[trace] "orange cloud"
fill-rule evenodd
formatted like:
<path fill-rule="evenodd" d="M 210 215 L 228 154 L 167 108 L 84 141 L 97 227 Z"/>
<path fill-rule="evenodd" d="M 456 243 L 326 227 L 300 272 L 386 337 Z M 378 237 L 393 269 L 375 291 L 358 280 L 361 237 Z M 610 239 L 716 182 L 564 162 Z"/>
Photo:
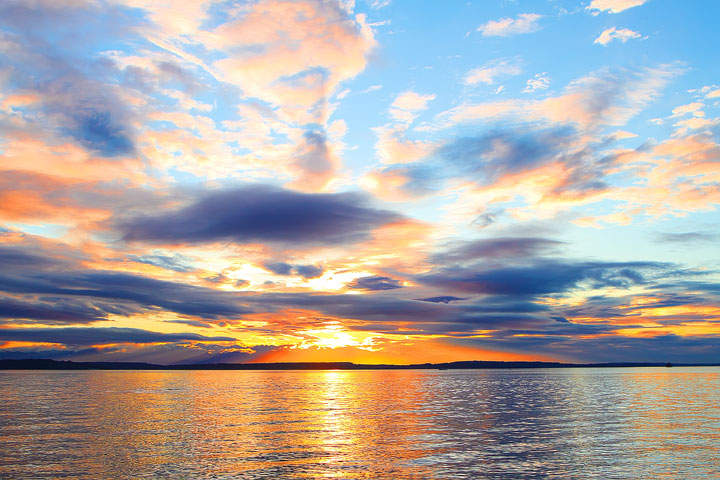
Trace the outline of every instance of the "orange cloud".
<path fill-rule="evenodd" d="M 367 55 L 375 44 L 372 32 L 361 14 L 352 20 L 339 5 L 309 1 L 292 2 L 277 0 L 264 0 L 251 5 L 238 19 L 219 26 L 207 39 L 208 45 L 227 53 L 229 57 L 218 61 L 214 65 L 225 80 L 240 86 L 248 96 L 253 96 L 290 109 L 290 116 L 299 115 L 301 111 L 293 111 L 291 107 L 299 107 L 306 111 L 328 97 L 341 81 L 355 76 L 364 69 Z M 324 118 L 294 118 L 299 124 L 311 121 L 324 124 Z"/>

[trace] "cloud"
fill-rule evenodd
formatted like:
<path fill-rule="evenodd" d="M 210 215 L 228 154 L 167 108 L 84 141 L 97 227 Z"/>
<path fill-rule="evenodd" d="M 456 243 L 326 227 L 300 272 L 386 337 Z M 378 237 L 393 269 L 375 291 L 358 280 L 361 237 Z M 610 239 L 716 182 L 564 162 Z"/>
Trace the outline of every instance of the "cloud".
<path fill-rule="evenodd" d="M 502 267 L 493 269 L 473 268 L 468 266 L 440 268 L 434 272 L 417 276 L 415 280 L 424 285 L 463 292 L 494 295 L 525 296 L 543 295 L 568 292 L 582 283 L 586 283 L 592 288 L 612 287 L 625 289 L 644 282 L 643 271 L 664 268 L 663 264 L 648 262 L 562 262 L 551 260 L 541 260 L 529 266 Z"/>
<path fill-rule="evenodd" d="M 85 346 L 120 343 L 147 343 L 189 341 L 235 341 L 234 337 L 218 336 L 210 337 L 192 333 L 162 333 L 132 328 L 98 327 L 92 328 L 75 327 L 71 328 L 31 328 L 26 329 L 12 328 L 0 329 L 0 339 L 30 342 L 57 343 L 73 346 Z"/>
<path fill-rule="evenodd" d="M 396 126 L 386 127 L 378 127 L 374 129 L 378 136 L 378 140 L 376 144 L 376 152 L 381 161 L 386 164 L 391 164 L 410 163 L 418 160 L 429 154 L 437 147 L 437 143 L 430 141 L 414 140 L 407 138 L 407 133 L 406 129 Z"/>
<path fill-rule="evenodd" d="M 114 64 L 103 59 L 83 59 L 77 51 L 82 47 L 98 43 L 101 33 L 118 32 L 128 27 L 128 17 L 121 7 L 111 7 L 101 14 L 99 6 L 89 2 L 52 3 L 48 2 L 23 2 L 9 1 L 0 5 L 0 27 L 4 27 L 3 41 L 0 47 L 0 59 L 12 66 L 9 84 L 14 91 L 37 99 L 26 106 L 26 118 L 36 130 L 53 132 L 56 136 L 69 138 L 92 154 L 109 158 L 131 156 L 136 153 L 135 136 L 132 126 L 133 114 L 109 79 L 115 72 Z M 76 24 L 85 27 L 82 44 L 76 34 Z"/>
<path fill-rule="evenodd" d="M 489 21 L 476 29 L 484 36 L 508 36 L 516 34 L 531 33 L 541 29 L 537 22 L 543 15 L 526 13 L 520 15 L 516 18 L 503 18 L 499 20 Z"/>
<path fill-rule="evenodd" d="M 112 313 L 123 314 L 138 313 L 146 309 L 162 309 L 185 315 L 196 316 L 209 319 L 228 318 L 238 318 L 253 311 L 240 303 L 241 299 L 233 293 L 185 284 L 178 282 L 172 282 L 121 272 L 93 270 L 79 270 L 66 272 L 29 272 L 25 274 L 0 275 L 0 290 L 15 294 L 41 294 L 74 298 L 95 298 L 113 301 L 117 308 Z"/>
<path fill-rule="evenodd" d="M 608 362 L 644 362 L 701 363 L 720 356 L 720 339 L 707 336 L 680 336 L 671 334 L 643 337 L 630 337 L 617 335 L 589 336 L 585 338 L 573 335 L 550 335 L 514 336 L 510 335 L 499 338 L 485 339 L 452 339 L 451 343 L 479 348 L 491 348 L 514 352 L 526 352 L 531 351 L 568 361 L 593 363 Z"/>
<path fill-rule="evenodd" d="M 389 110 L 390 115 L 396 120 L 405 123 L 410 123 L 416 118 L 419 113 L 427 109 L 427 104 L 437 97 L 433 94 L 421 94 L 411 91 L 406 91 L 396 97 Z"/>
<path fill-rule="evenodd" d="M 296 265 L 295 268 L 296 273 L 301 276 L 308 279 L 320 277 L 324 272 L 323 268 L 312 265 Z"/>
<path fill-rule="evenodd" d="M 79 262 L 88 260 L 80 256 L 72 257 L 72 250 L 64 256 L 62 248 L 51 248 L 28 241 L 21 245 L 0 247 L 0 261 L 7 257 L 10 261 L 3 262 L 4 267 L 0 275 L 0 290 L 16 298 L 17 306 L 8 300 L 6 310 L 18 318 L 37 318 L 54 310 L 58 322 L 68 323 L 75 314 L 80 324 L 107 317 L 108 314 L 127 316 L 161 310 L 212 320 L 216 319 L 239 318 L 253 310 L 244 305 L 241 298 L 235 293 L 164 280 L 123 272 L 86 269 L 81 267 Z M 29 308 L 34 301 L 37 309 L 34 314 Z M 20 311 L 26 311 L 25 317 L 20 316 Z"/>
<path fill-rule="evenodd" d="M 533 128 L 508 125 L 482 132 L 476 135 L 452 139 L 418 162 L 390 166 L 373 173 L 372 181 L 382 188 L 372 190 L 391 198 L 410 198 L 427 195 L 440 190 L 453 180 L 460 180 L 476 192 L 490 191 L 494 188 L 505 189 L 517 188 L 517 196 L 543 197 L 548 200 L 564 198 L 568 201 L 573 198 L 577 201 L 605 190 L 608 186 L 604 180 L 606 173 L 615 163 L 616 156 L 598 154 L 603 143 L 589 144 L 580 131 L 572 126 L 542 127 L 537 125 Z M 517 187 L 524 182 L 530 184 L 533 188 Z"/>
<path fill-rule="evenodd" d="M 636 114 L 657 98 L 670 79 L 683 71 L 678 65 L 661 65 L 653 68 L 623 69 L 603 69 L 577 79 L 565 87 L 561 95 L 535 101 L 525 100 L 511 100 L 474 104 L 464 104 L 439 114 L 437 118 L 438 123 L 452 125 L 480 120 L 507 121 L 522 125 L 532 121 L 539 121 L 563 124 L 574 124 L 583 129 L 595 129 L 599 127 L 624 125 Z"/>
<path fill-rule="evenodd" d="M 383 8 L 387 6 L 391 3 L 392 0 L 371 0 L 370 3 L 370 7 L 373 9 L 379 9 Z"/>
<path fill-rule="evenodd" d="M 29 223 L 52 222 L 68 225 L 90 225 L 104 220 L 112 216 L 115 210 L 125 211 L 146 205 L 150 202 L 162 202 L 157 193 L 109 181 L 94 181 L 90 179 L 59 177 L 31 171 L 15 170 L 2 170 L 2 163 L 0 159 L 0 221 Z M 12 158 L 12 154 L 5 158 L 14 167 L 21 168 L 29 166 Z M 38 154 L 48 165 L 54 161 L 49 158 Z M 82 166 L 78 164 L 77 175 L 82 176 Z"/>
<path fill-rule="evenodd" d="M 172 364 L 200 364 L 226 362 L 231 363 L 245 363 L 262 360 L 265 355 L 283 347 L 275 346 L 255 345 L 251 348 L 241 344 L 235 344 L 225 341 L 214 343 L 207 341 L 184 340 L 177 342 L 149 343 L 127 343 L 119 345 L 83 346 L 59 348 L 51 346 L 45 347 L 38 345 L 22 347 L 15 347 L 11 350 L 2 350 L 2 357 L 18 359 L 29 358 L 50 358 L 58 360 L 68 360 L 80 362 L 110 361 L 115 362 L 145 362 L 165 365 Z"/>
<path fill-rule="evenodd" d="M 443 159 L 446 166 L 445 173 L 458 178 L 472 179 L 480 186 L 489 186 L 510 175 L 518 175 L 546 165 L 563 164 L 566 174 L 562 177 L 557 177 L 553 188 L 556 192 L 573 190 L 578 191 L 592 191 L 604 188 L 602 172 L 613 159 L 599 159 L 594 156 L 593 150 L 579 143 L 578 132 L 569 127 L 539 129 L 505 128 L 472 137 L 459 138 L 439 148 L 437 152 L 438 156 Z"/>
<path fill-rule="evenodd" d="M 332 180 L 340 163 L 339 159 L 329 144 L 326 134 L 322 131 L 306 131 L 303 135 L 303 140 L 298 144 L 290 167 L 296 172 L 296 178 L 288 185 L 304 191 L 321 191 L 326 190 Z"/>
<path fill-rule="evenodd" d="M 594 15 L 596 15 L 600 12 L 604 11 L 610 13 L 619 13 L 630 8 L 643 5 L 649 0 L 592 0 L 589 6 L 585 7 Z"/>
<path fill-rule="evenodd" d="M 720 234 L 712 232 L 695 231 L 691 232 L 665 233 L 657 235 L 657 240 L 664 243 L 684 243 L 682 244 L 709 243 L 716 242 L 720 238 Z"/>
<path fill-rule="evenodd" d="M 223 127 L 235 129 L 236 135 L 229 136 L 213 123 L 216 118 L 212 112 L 205 118 L 203 128 L 199 127 L 197 111 L 188 116 L 191 121 L 175 130 L 144 132 L 143 146 L 154 160 L 169 168 L 189 171 L 197 176 L 244 176 L 250 172 L 265 176 L 290 176 L 288 187 L 304 191 L 330 191 L 340 179 L 342 142 L 327 123 L 336 105 L 331 102 L 340 85 L 363 71 L 374 47 L 373 26 L 367 23 L 364 14 L 353 15 L 354 2 L 326 0 L 262 0 L 251 2 L 232 2 L 219 11 L 213 2 L 192 2 L 179 6 L 170 2 L 156 2 L 148 0 L 129 0 L 137 12 L 145 15 L 144 22 L 136 29 L 154 46 L 153 55 L 163 58 L 157 76 L 179 75 L 176 68 L 167 69 L 167 58 L 173 59 L 196 77 L 180 85 L 198 85 L 234 102 L 241 117 L 222 122 Z M 204 108 L 210 112 L 214 106 L 199 101 L 185 91 L 177 92 L 178 79 L 162 90 L 162 96 L 171 88 L 175 89 L 175 97 L 185 110 Z M 134 74 L 143 59 L 133 59 Z M 166 107 L 154 115 L 166 115 Z M 116 53 L 119 58 L 126 59 L 127 55 Z"/>
<path fill-rule="evenodd" d="M 688 104 L 683 105 L 673 108 L 671 118 L 685 116 L 683 115 L 691 114 L 698 115 L 702 116 L 703 113 L 701 109 L 705 106 L 702 102 L 693 102 Z"/>
<path fill-rule="evenodd" d="M 286 276 L 292 274 L 292 265 L 282 262 L 276 263 L 267 263 L 262 266 L 269 271 L 278 275 L 282 275 Z"/>
<path fill-rule="evenodd" d="M 266 263 L 262 266 L 269 271 L 277 275 L 288 276 L 294 274 L 300 275 L 304 278 L 316 278 L 322 275 L 323 271 L 323 268 L 312 265 L 293 265 L 283 262 L 278 262 L 274 263 Z"/>
<path fill-rule="evenodd" d="M 469 71 L 465 76 L 463 82 L 467 85 L 474 85 L 478 83 L 493 84 L 497 76 L 509 76 L 521 74 L 522 70 L 518 63 L 513 60 L 496 60 L 486 65 Z"/>
<path fill-rule="evenodd" d="M 364 69 L 367 56 L 375 44 L 372 32 L 362 16 L 351 18 L 338 2 L 317 0 L 295 1 L 263 0 L 246 7 L 241 16 L 217 27 L 210 36 L 204 36 L 207 45 L 225 53 L 227 57 L 216 61 L 213 65 L 224 80 L 235 84 L 242 88 L 246 96 L 256 97 L 282 107 L 285 114 L 295 118 L 300 123 L 305 123 L 313 117 L 306 113 L 315 114 L 314 123 L 323 123 L 325 102 L 340 82 L 356 75 Z"/>
<path fill-rule="evenodd" d="M 612 27 L 605 30 L 595 39 L 593 43 L 598 44 L 605 46 L 609 43 L 614 40 L 619 40 L 623 43 L 627 42 L 629 39 L 642 38 L 642 35 L 636 32 L 626 28 L 620 29 L 616 29 L 616 27 Z"/>
<path fill-rule="evenodd" d="M 537 237 L 495 237 L 497 238 L 484 239 L 467 242 L 448 248 L 433 257 L 433 264 L 462 263 L 482 259 L 491 261 L 496 259 L 500 262 L 505 262 L 514 258 L 524 258 L 533 257 L 555 251 L 566 243 L 550 239 Z"/>
<path fill-rule="evenodd" d="M 7 319 L 7 323 L 34 323 L 55 325 L 60 324 L 87 324 L 107 319 L 108 308 L 104 309 L 90 303 L 64 299 L 40 298 L 27 302 L 10 298 L 0 298 L 0 318 Z"/>
<path fill-rule="evenodd" d="M 522 92 L 531 93 L 538 90 L 544 90 L 550 87 L 550 80 L 546 72 L 536 74 L 533 78 L 527 80 L 526 86 Z"/>
<path fill-rule="evenodd" d="M 439 296 L 435 297 L 431 297 L 419 299 L 418 300 L 427 302 L 448 304 L 454 301 L 458 301 L 465 300 L 465 298 L 463 298 L 452 296 Z"/>
<path fill-rule="evenodd" d="M 382 276 L 369 276 L 360 278 L 347 285 L 349 288 L 362 290 L 390 290 L 404 287 L 401 282 L 393 278 Z"/>
<path fill-rule="evenodd" d="M 115 225 L 124 235 L 124 240 L 171 244 L 197 244 L 225 241 L 240 243 L 265 242 L 289 245 L 330 245 L 354 243 L 367 237 L 372 229 L 399 219 L 400 215 L 384 210 L 379 210 L 366 206 L 366 198 L 357 193 L 325 194 L 307 194 L 260 185 L 254 185 L 240 188 L 207 192 L 191 204 L 177 210 L 150 215 L 130 217 L 119 221 Z"/>
<path fill-rule="evenodd" d="M 128 255 L 128 258 L 137 262 L 156 266 L 165 269 L 180 272 L 189 272 L 195 269 L 191 266 L 192 259 L 176 252 L 168 255 L 158 254 L 136 255 Z"/>

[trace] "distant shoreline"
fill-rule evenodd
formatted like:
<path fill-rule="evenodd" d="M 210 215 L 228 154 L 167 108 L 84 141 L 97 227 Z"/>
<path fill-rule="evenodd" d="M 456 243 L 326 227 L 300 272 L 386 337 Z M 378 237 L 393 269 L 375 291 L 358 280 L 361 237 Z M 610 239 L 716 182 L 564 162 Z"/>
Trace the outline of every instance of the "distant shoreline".
<path fill-rule="evenodd" d="M 437 370 L 466 369 L 526 369 L 549 368 L 598 368 L 621 367 L 720 366 L 720 363 L 694 363 L 672 364 L 664 362 L 635 362 L 589 363 L 581 364 L 553 362 L 499 361 L 462 361 L 443 363 L 430 363 L 403 365 L 383 364 L 357 364 L 349 362 L 289 362 L 267 363 L 225 363 L 165 365 L 137 362 L 79 362 L 44 359 L 1 359 L 0 370 L 408 370 L 431 369 Z"/>

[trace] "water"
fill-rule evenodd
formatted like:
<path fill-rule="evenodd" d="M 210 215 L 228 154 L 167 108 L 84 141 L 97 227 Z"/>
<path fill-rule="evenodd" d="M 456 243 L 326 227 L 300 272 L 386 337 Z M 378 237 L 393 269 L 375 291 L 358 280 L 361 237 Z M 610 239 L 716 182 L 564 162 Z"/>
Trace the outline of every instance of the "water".
<path fill-rule="evenodd" d="M 143 479 L 290 479 L 294 478 L 391 479 L 545 479 L 720 479 L 720 367 L 666 368 L 427 371 L 0 371 L 0 479 Z"/>

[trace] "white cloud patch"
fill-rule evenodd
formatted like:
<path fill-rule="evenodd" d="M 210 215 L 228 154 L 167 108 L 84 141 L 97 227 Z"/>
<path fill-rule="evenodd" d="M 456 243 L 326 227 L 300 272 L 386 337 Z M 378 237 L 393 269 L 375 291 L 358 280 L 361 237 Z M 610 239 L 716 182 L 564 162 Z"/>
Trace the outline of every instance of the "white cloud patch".
<path fill-rule="evenodd" d="M 427 108 L 427 104 L 435 98 L 435 94 L 428 94 L 424 95 L 411 91 L 406 91 L 399 95 L 390 106 L 389 113 L 395 120 L 406 123 L 412 122 L 417 116 L 421 112 Z"/>
<path fill-rule="evenodd" d="M 523 91 L 527 93 L 533 92 L 537 90 L 544 90 L 549 88 L 550 83 L 550 79 L 547 74 L 547 71 L 542 73 L 537 74 L 532 78 L 527 80 L 526 87 Z"/>
<path fill-rule="evenodd" d="M 602 70 L 576 80 L 565 88 L 561 95 L 538 101 L 517 99 L 476 104 L 462 104 L 438 115 L 436 125 L 452 125 L 486 119 L 520 116 L 525 119 L 544 119 L 554 123 L 563 124 L 572 123 L 578 125 L 581 129 L 589 131 L 602 127 L 623 125 L 656 98 L 671 78 L 682 72 L 681 68 L 675 65 L 662 65 L 656 68 L 645 68 L 638 70 Z"/>
<path fill-rule="evenodd" d="M 677 117 L 692 113 L 693 115 L 698 116 L 704 116 L 704 114 L 701 110 L 704 105 L 700 102 L 695 102 L 677 107 L 672 110 L 672 117 Z"/>
<path fill-rule="evenodd" d="M 606 45 L 612 41 L 617 39 L 624 43 L 630 39 L 643 38 L 639 33 L 626 28 L 621 29 L 617 29 L 613 27 L 603 31 L 600 35 L 593 43 L 597 44 Z"/>
<path fill-rule="evenodd" d="M 370 7 L 373 9 L 378 9 L 383 8 L 391 4 L 391 0 L 371 0 L 370 3 Z"/>
<path fill-rule="evenodd" d="M 521 14 L 516 18 L 505 18 L 498 20 L 490 21 L 477 28 L 477 31 L 481 32 L 483 36 L 508 36 L 516 34 L 531 33 L 541 29 L 537 22 L 543 15 L 531 13 Z"/>
<path fill-rule="evenodd" d="M 587 8 L 594 16 L 601 12 L 618 13 L 631 8 L 643 5 L 648 0 L 592 0 L 591 4 Z"/>
<path fill-rule="evenodd" d="M 478 83 L 484 83 L 489 85 L 494 83 L 496 77 L 500 76 L 517 75 L 523 72 L 517 62 L 509 60 L 496 60 L 484 66 L 476 68 L 468 72 L 464 79 L 464 85 L 474 85 Z"/>

